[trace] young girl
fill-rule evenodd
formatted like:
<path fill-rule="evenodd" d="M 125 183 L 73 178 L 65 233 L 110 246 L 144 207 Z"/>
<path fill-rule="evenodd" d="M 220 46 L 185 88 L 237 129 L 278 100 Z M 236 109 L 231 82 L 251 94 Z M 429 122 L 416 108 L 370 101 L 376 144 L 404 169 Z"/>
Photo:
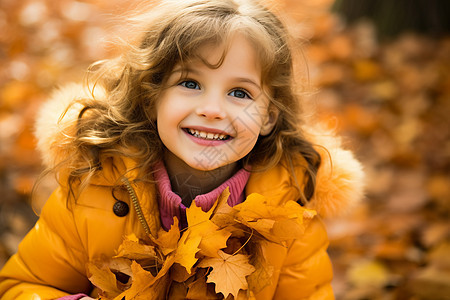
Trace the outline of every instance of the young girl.
<path fill-rule="evenodd" d="M 286 31 L 279 19 L 260 4 L 233 0 L 186 0 L 163 3 L 142 16 L 139 43 L 131 44 L 120 58 L 97 63 L 89 71 L 88 93 L 81 86 L 73 85 L 59 91 L 42 109 L 37 126 L 37 134 L 46 165 L 58 175 L 59 186 L 46 203 L 39 220 L 0 273 L 0 294 L 3 299 L 76 299 L 100 296 L 104 299 L 334 299 L 331 287 L 332 269 L 326 251 L 328 240 L 321 217 L 338 213 L 360 198 L 362 190 L 362 174 L 360 166 L 350 152 L 340 149 L 339 142 L 301 123 L 299 98 L 294 94 L 293 62 Z"/>

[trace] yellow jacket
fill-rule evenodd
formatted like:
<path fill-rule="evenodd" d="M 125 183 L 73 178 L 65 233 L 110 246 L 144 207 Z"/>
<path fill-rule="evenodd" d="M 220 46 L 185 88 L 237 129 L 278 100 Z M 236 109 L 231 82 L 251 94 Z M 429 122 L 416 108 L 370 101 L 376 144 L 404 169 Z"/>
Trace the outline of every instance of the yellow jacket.
<path fill-rule="evenodd" d="M 91 293 L 92 287 L 86 275 L 86 263 L 101 256 L 112 257 L 125 236 L 133 233 L 137 236 L 146 235 L 139 216 L 144 218 L 152 234 L 156 234 L 160 227 L 159 211 L 156 197 L 155 185 L 134 181 L 136 173 L 125 171 L 133 169 L 133 160 L 117 157 L 105 157 L 102 162 L 103 172 L 94 178 L 89 185 L 81 194 L 73 206 L 67 204 L 67 189 L 62 186 L 56 189 L 43 208 L 40 218 L 19 246 L 18 253 L 11 257 L 0 273 L 0 299 L 52 299 L 75 293 Z M 256 299 L 334 299 L 331 287 L 332 267 L 326 251 L 328 244 L 327 234 L 321 218 L 338 214 L 362 197 L 363 175 L 360 165 L 347 150 L 342 150 L 338 140 L 316 132 L 310 136 L 317 143 L 326 147 L 327 151 L 318 149 L 323 155 L 323 163 L 318 173 L 316 193 L 308 208 L 316 209 L 319 215 L 312 220 L 301 237 L 289 243 L 287 247 L 272 243 L 264 244 L 264 251 L 269 264 L 274 268 L 272 279 L 273 284 L 256 295 Z M 289 200 L 300 199 L 289 172 L 280 165 L 263 173 L 252 173 L 245 191 L 247 195 L 256 192 L 267 197 L 271 204 L 282 204 Z M 40 141 L 39 146 L 47 163 L 56 156 L 51 147 L 54 141 L 60 137 L 58 130 L 52 123 L 50 117 L 60 116 L 51 110 L 76 97 L 81 88 L 77 86 L 71 86 L 55 95 L 53 102 L 44 106 L 38 124 L 37 134 Z M 112 187 L 122 180 L 126 172 L 127 188 L 115 191 L 114 196 L 129 204 L 130 212 L 123 218 L 113 213 L 113 206 L 116 201 L 112 195 Z M 302 182 L 303 169 L 300 165 L 297 169 L 297 182 Z M 134 208 L 133 197 L 138 201 L 142 214 Z M 55 98 L 59 104 L 55 104 Z M 67 117 L 71 117 L 70 111 Z"/>

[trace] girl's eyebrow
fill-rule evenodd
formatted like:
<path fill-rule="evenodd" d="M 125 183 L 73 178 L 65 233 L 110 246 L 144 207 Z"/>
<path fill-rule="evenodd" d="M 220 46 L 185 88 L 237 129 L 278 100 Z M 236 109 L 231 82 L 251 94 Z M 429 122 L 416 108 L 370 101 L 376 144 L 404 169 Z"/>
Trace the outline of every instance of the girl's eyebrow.
<path fill-rule="evenodd" d="M 172 71 L 170 75 L 172 75 L 178 73 L 187 74 L 192 73 L 197 75 L 201 75 L 201 72 L 195 69 L 194 69 L 187 67 L 175 67 L 173 71 Z M 247 77 L 235 77 L 237 78 L 233 78 L 233 81 L 241 83 L 248 83 L 253 85 L 260 90 L 261 90 L 261 86 L 253 80 Z"/>
<path fill-rule="evenodd" d="M 257 88 L 261 90 L 261 86 L 251 79 L 250 78 L 242 77 L 238 77 L 234 79 L 238 82 L 242 82 L 247 83 L 254 85 Z"/>
<path fill-rule="evenodd" d="M 188 74 L 189 73 L 200 74 L 200 72 L 194 69 L 192 69 L 188 67 L 176 67 L 176 69 L 175 67 L 173 71 L 172 69 L 171 75 L 177 73 L 184 73 Z"/>

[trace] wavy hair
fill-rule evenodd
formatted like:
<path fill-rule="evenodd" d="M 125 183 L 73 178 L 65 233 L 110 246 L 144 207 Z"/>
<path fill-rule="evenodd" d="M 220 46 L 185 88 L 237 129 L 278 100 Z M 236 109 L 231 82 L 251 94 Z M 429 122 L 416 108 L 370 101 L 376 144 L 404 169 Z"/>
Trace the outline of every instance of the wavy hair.
<path fill-rule="evenodd" d="M 132 157 L 137 161 L 142 178 L 151 172 L 152 166 L 161 159 L 164 147 L 158 135 L 155 108 L 167 75 L 176 65 L 198 56 L 199 46 L 209 43 L 220 45 L 227 44 L 235 33 L 244 34 L 257 50 L 262 68 L 262 84 L 271 90 L 270 102 L 279 112 L 277 122 L 271 133 L 266 136 L 260 136 L 254 148 L 243 160 L 243 166 L 250 165 L 253 171 L 267 169 L 281 162 L 292 171 L 295 179 L 293 163 L 297 161 L 300 154 L 307 163 L 305 188 L 301 193 L 303 202 L 311 198 L 314 194 L 316 174 L 321 160 L 311 143 L 304 138 L 301 129 L 301 119 L 300 98 L 294 90 L 293 57 L 286 28 L 278 18 L 261 4 L 251 1 L 221 0 L 191 0 L 175 1 L 171 0 L 152 8 L 147 12 L 132 19 L 141 26 L 134 30 L 139 36 L 137 42 L 128 44 L 120 57 L 95 63 L 90 67 L 87 78 L 88 86 L 92 88 L 99 86 L 105 89 L 106 95 L 103 99 L 84 99 L 77 102 L 83 105 L 71 143 L 79 151 L 65 163 L 76 167 L 71 169 L 69 180 L 85 178 L 90 176 L 100 169 L 100 155 L 116 154 Z"/>

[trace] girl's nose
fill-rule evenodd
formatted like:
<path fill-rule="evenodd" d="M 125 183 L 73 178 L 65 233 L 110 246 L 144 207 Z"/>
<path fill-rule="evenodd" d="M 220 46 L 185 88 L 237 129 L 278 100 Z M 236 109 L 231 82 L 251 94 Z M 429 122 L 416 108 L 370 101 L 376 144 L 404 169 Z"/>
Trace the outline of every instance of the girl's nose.
<path fill-rule="evenodd" d="M 225 111 L 222 105 L 222 100 L 217 97 L 205 97 L 206 99 L 200 103 L 196 109 L 196 112 L 199 116 L 207 118 L 207 119 L 216 120 L 224 119 L 226 115 Z"/>

